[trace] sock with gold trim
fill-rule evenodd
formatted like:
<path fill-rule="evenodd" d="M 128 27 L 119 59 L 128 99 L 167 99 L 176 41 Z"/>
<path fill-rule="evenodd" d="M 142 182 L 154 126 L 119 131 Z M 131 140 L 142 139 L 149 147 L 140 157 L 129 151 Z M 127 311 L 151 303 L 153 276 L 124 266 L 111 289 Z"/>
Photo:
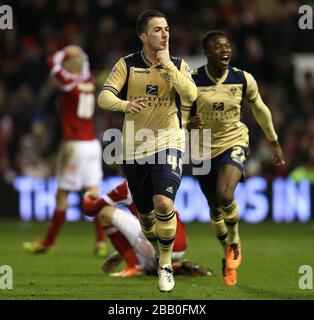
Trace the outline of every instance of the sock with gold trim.
<path fill-rule="evenodd" d="M 157 242 L 156 225 L 156 216 L 154 211 L 151 212 L 147 214 L 143 214 L 139 213 L 138 215 L 142 231 L 147 240 L 149 240 L 153 246 L 155 250 L 156 256 L 159 257 L 159 250 Z"/>
<path fill-rule="evenodd" d="M 226 248 L 227 242 L 228 233 L 227 228 L 225 222 L 221 213 L 219 215 L 218 212 L 214 215 L 212 211 L 211 216 L 211 224 L 215 232 L 216 237 L 222 246 L 223 251 L 224 253 Z"/>
<path fill-rule="evenodd" d="M 162 214 L 156 211 L 155 210 L 156 216 L 156 228 L 157 240 L 159 251 L 159 265 L 162 266 L 171 264 L 171 257 L 175 235 L 176 234 L 177 220 L 176 215 L 174 209 L 172 211 L 166 214 Z"/>
<path fill-rule="evenodd" d="M 225 207 L 221 207 L 219 208 L 221 213 L 222 213 L 224 220 L 226 226 L 228 231 L 228 244 L 237 243 L 239 243 L 240 239 L 239 240 L 238 221 L 239 214 L 237 205 L 235 200 L 233 200 L 231 204 Z"/>

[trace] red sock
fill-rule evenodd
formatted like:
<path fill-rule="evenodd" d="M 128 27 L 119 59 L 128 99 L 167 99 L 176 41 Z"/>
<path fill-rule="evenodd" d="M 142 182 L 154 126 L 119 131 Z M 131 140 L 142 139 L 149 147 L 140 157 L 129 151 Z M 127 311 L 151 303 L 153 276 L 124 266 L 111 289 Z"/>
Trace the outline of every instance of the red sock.
<path fill-rule="evenodd" d="M 59 210 L 55 209 L 53 216 L 51 221 L 43 244 L 44 244 L 45 247 L 49 247 L 52 246 L 61 228 L 65 221 L 65 215 L 66 211 L 64 210 Z"/>
<path fill-rule="evenodd" d="M 108 205 L 108 203 L 102 198 L 100 198 L 96 200 L 91 198 L 92 199 L 85 198 L 83 201 L 83 211 L 85 215 L 89 216 L 93 216 L 97 215 L 100 210 L 106 205 Z"/>
<path fill-rule="evenodd" d="M 95 216 L 94 220 L 94 224 L 96 229 L 96 241 L 99 242 L 103 242 L 105 237 L 105 232 L 100 223 L 98 216 Z"/>
<path fill-rule="evenodd" d="M 107 195 L 112 201 L 117 202 L 124 200 L 126 200 L 128 197 L 129 192 L 128 190 L 128 186 L 126 181 L 122 182 L 122 183 L 115 187 L 115 189 L 111 190 Z"/>
<path fill-rule="evenodd" d="M 107 235 L 110 239 L 112 243 L 119 253 L 122 255 L 126 262 L 128 266 L 135 267 L 135 266 L 141 264 L 136 256 L 132 247 L 128 241 L 123 235 L 122 233 L 114 228 L 115 230 L 116 231 L 110 232 L 113 228 L 112 226 L 107 226 L 109 227 L 104 227 L 104 231 L 105 230 Z"/>

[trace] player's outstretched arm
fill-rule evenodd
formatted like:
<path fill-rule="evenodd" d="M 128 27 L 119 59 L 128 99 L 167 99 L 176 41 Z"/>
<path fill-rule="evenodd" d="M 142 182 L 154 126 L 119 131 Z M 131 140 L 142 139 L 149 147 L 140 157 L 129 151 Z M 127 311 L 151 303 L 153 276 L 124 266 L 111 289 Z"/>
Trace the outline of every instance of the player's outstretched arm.
<path fill-rule="evenodd" d="M 264 103 L 261 98 L 259 94 L 258 95 L 255 102 L 251 103 L 253 113 L 255 118 L 260 126 L 263 130 L 266 136 L 270 143 L 274 156 L 272 160 L 273 165 L 280 166 L 285 164 L 284 155 L 279 142 L 278 137 L 275 131 L 270 110 Z"/>

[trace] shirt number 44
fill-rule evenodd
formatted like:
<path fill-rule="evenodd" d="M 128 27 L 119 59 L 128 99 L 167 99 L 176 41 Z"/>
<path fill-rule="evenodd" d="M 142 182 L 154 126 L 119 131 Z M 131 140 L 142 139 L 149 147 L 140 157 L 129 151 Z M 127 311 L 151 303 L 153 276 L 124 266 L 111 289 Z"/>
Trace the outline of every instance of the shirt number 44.
<path fill-rule="evenodd" d="M 172 171 L 177 171 L 177 168 L 179 168 L 179 174 L 182 175 L 182 168 L 183 162 L 181 158 L 178 160 L 176 156 L 172 155 L 167 155 L 167 164 L 172 166 Z"/>

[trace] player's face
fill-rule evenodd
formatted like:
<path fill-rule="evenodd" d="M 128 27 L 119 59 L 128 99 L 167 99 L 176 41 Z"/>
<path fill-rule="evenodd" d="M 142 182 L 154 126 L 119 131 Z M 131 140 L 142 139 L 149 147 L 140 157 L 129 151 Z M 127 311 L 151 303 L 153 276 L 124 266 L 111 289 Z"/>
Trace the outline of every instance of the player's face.
<path fill-rule="evenodd" d="M 231 44 L 227 38 L 223 36 L 216 36 L 211 39 L 208 45 L 207 51 L 206 53 L 209 63 L 215 67 L 224 70 L 228 68 L 232 54 Z"/>
<path fill-rule="evenodd" d="M 161 17 L 156 17 L 149 20 L 147 26 L 147 30 L 145 34 L 144 40 L 147 44 L 152 50 L 157 51 L 163 50 L 168 48 L 169 36 L 169 27 L 167 22 L 165 18 Z"/>

